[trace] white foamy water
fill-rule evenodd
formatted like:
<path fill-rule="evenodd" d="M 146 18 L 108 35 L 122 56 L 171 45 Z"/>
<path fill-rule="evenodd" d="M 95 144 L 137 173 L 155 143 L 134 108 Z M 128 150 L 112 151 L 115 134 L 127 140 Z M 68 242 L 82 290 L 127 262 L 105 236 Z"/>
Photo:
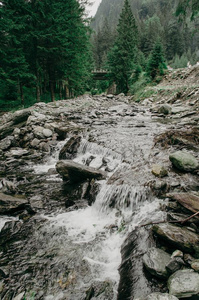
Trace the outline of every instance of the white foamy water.
<path fill-rule="evenodd" d="M 58 160 L 60 150 L 61 150 L 64 145 L 67 142 L 68 138 L 67 140 L 59 142 L 56 146 L 54 151 L 53 151 L 52 155 L 49 155 L 46 161 L 42 164 L 35 165 L 33 166 L 34 172 L 38 174 L 42 174 L 47 173 L 49 169 L 54 168 Z"/>
<path fill-rule="evenodd" d="M 80 261 L 86 260 L 89 263 L 92 274 L 92 278 L 99 281 L 110 280 L 114 283 L 115 291 L 115 298 L 116 300 L 117 288 L 119 277 L 118 268 L 121 262 L 121 253 L 120 255 L 121 246 L 128 233 L 132 231 L 135 227 L 149 219 L 152 221 L 164 218 L 163 217 L 163 213 L 159 211 L 160 205 L 159 200 L 147 201 L 144 196 L 140 204 L 137 204 L 135 196 L 137 192 L 136 188 L 133 194 L 133 187 L 127 189 L 126 186 L 120 186 L 120 204 L 125 202 L 127 191 L 131 190 L 131 194 L 128 195 L 128 201 L 133 202 L 129 206 L 121 205 L 120 210 L 113 208 L 109 208 L 108 204 L 111 197 L 114 197 L 115 193 L 118 193 L 118 187 L 114 186 L 107 186 L 105 182 L 104 182 L 94 204 L 84 209 L 59 214 L 55 216 L 49 216 L 48 230 L 61 228 L 60 229 L 61 234 L 65 236 L 66 246 L 68 242 L 79 246 L 84 245 L 81 255 Z M 135 200 L 137 207 L 132 204 Z"/>
<path fill-rule="evenodd" d="M 113 151 L 95 143 L 90 142 L 86 141 L 88 140 L 82 139 L 80 146 L 78 150 L 77 157 L 73 160 L 76 162 L 84 164 L 90 159 L 91 159 L 89 166 L 94 168 L 99 169 L 99 168 L 103 170 L 107 167 L 108 167 L 110 172 L 116 169 L 121 162 L 121 158 L 122 159 L 121 155 Z"/>
<path fill-rule="evenodd" d="M 151 194 L 149 188 L 142 185 L 128 184 L 109 184 L 105 181 L 101 181 L 100 190 L 94 204 L 85 208 L 71 211 L 58 213 L 55 215 L 45 216 L 49 220 L 43 229 L 44 236 L 50 234 L 51 238 L 47 241 L 46 250 L 58 247 L 61 255 L 76 261 L 77 265 L 81 265 L 84 261 L 89 267 L 91 273 L 88 285 L 88 278 L 77 278 L 77 287 L 84 286 L 88 287 L 92 282 L 109 280 L 113 282 L 114 290 L 114 296 L 113 300 L 117 299 L 117 288 L 119 281 L 119 277 L 118 268 L 121 262 L 121 247 L 128 234 L 137 226 L 141 224 L 161 220 L 164 218 L 164 214 L 160 210 L 160 200 L 154 199 Z M 108 178 L 115 172 L 123 167 L 127 169 L 131 167 L 130 165 L 122 162 L 122 155 L 97 144 L 88 142 L 87 140 L 82 139 L 77 155 L 74 161 L 82 164 L 86 164 L 97 169 L 108 170 Z M 58 144 L 57 153 L 44 164 L 34 168 L 35 172 L 40 173 L 46 172 L 56 164 L 59 151 L 66 141 Z M 139 160 L 140 151 L 135 151 L 136 159 Z M 59 299 L 59 295 L 54 295 L 54 299 Z M 49 294 L 45 299 L 51 299 Z M 73 264 L 71 269 L 75 268 Z"/>

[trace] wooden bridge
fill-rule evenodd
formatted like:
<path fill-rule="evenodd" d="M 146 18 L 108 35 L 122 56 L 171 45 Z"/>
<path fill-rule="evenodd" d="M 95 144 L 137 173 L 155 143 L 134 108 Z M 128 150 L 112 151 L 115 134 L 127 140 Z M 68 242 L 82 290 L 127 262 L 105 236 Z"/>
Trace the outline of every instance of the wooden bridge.
<path fill-rule="evenodd" d="M 102 70 L 104 69 L 96 70 L 96 69 L 92 71 L 93 79 L 96 80 L 107 80 L 108 71 L 106 70 Z"/>

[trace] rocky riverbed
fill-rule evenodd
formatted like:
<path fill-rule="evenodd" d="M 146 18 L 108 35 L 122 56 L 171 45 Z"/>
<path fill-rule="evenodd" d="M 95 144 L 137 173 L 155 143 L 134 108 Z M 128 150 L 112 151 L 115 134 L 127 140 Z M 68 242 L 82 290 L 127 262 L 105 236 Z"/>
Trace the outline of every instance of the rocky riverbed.
<path fill-rule="evenodd" d="M 0 227 L 0 292 L 2 300 L 20 299 L 71 300 L 113 300 L 190 299 L 199 299 L 199 233 L 198 229 L 199 217 L 199 180 L 199 135 L 198 116 L 199 106 L 196 86 L 189 94 L 170 96 L 165 92 L 166 80 L 172 85 L 171 75 L 167 75 L 161 86 L 156 87 L 163 95 L 148 98 L 139 104 L 134 102 L 131 96 L 118 95 L 84 96 L 75 99 L 58 101 L 50 104 L 38 103 L 27 109 L 2 115 L 0 123 Z M 187 71 L 185 80 L 192 80 L 194 72 Z"/>

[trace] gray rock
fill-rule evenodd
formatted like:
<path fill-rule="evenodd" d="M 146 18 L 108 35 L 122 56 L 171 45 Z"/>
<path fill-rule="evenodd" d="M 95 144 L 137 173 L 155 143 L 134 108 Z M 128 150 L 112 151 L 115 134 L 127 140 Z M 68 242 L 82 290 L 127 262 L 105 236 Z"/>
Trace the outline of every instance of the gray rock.
<path fill-rule="evenodd" d="M 191 264 L 191 268 L 197 272 L 199 272 L 199 259 L 195 260 L 193 260 Z"/>
<path fill-rule="evenodd" d="M 26 199 L 15 197 L 9 195 L 3 194 L 5 193 L 0 193 L 0 214 L 9 214 L 15 211 L 17 211 L 21 209 L 25 209 L 24 208 L 26 204 L 27 206 L 28 202 Z"/>
<path fill-rule="evenodd" d="M 152 173 L 157 177 L 164 177 L 168 175 L 168 173 L 166 169 L 162 166 L 157 164 L 156 164 L 154 165 L 153 165 L 152 169 Z"/>
<path fill-rule="evenodd" d="M 10 148 L 12 144 L 12 142 L 14 139 L 14 137 L 13 136 L 9 136 L 0 141 L 0 149 L 4 151 Z"/>
<path fill-rule="evenodd" d="M 171 275 L 171 276 L 168 281 L 169 294 L 174 295 L 179 298 L 183 298 L 190 297 L 194 295 L 198 295 L 199 293 L 199 274 L 190 269 L 185 269 L 187 270 L 180 270 Z"/>
<path fill-rule="evenodd" d="M 183 258 L 183 252 L 179 250 L 176 250 L 172 253 L 171 258 L 179 257 Z"/>
<path fill-rule="evenodd" d="M 178 298 L 172 295 L 170 295 L 166 293 L 160 293 L 156 292 L 158 293 L 153 293 L 147 296 L 146 299 L 147 300 L 178 300 Z"/>
<path fill-rule="evenodd" d="M 61 150 L 59 154 L 59 158 L 60 160 L 65 159 L 72 159 L 76 156 L 78 149 L 80 145 L 81 140 L 81 136 L 73 136 L 68 140 Z"/>
<path fill-rule="evenodd" d="M 42 141 L 39 145 L 40 150 L 44 152 L 50 152 L 50 147 L 49 143 L 43 142 Z"/>
<path fill-rule="evenodd" d="M 47 138 L 52 136 L 53 134 L 52 130 L 48 129 L 44 128 L 46 129 L 43 129 L 43 135 Z"/>
<path fill-rule="evenodd" d="M 166 224 L 162 224 L 154 225 L 152 228 L 153 232 L 161 238 L 165 240 L 170 243 L 177 248 L 187 252 L 190 253 L 194 253 L 196 257 L 199 257 L 199 235 L 189 230 L 185 227 L 181 227 L 173 225 L 174 224 L 164 223 Z"/>
<path fill-rule="evenodd" d="M 163 104 L 165 105 L 161 105 L 158 109 L 158 113 L 160 113 L 166 115 L 170 114 L 171 112 L 171 106 L 167 104 Z"/>
<path fill-rule="evenodd" d="M 8 156 L 13 156 L 11 157 L 19 158 L 23 156 L 25 156 L 29 154 L 29 151 L 21 148 L 16 148 L 18 149 L 13 149 L 9 151 Z"/>
<path fill-rule="evenodd" d="M 170 261 L 170 255 L 164 251 L 160 249 L 156 248 L 150 248 L 147 253 L 143 256 L 143 262 L 146 268 L 152 275 L 162 278 L 167 278 L 169 275 L 168 270 L 167 272 L 166 266 Z"/>
<path fill-rule="evenodd" d="M 35 128 L 34 126 L 33 132 L 36 138 L 41 139 L 45 138 L 44 137 L 43 131 L 43 127 L 41 126 L 36 126 Z"/>
<path fill-rule="evenodd" d="M 58 173 L 62 176 L 64 180 L 68 180 L 68 179 L 72 182 L 79 182 L 83 181 L 87 179 L 93 179 L 91 178 L 98 179 L 102 179 L 106 178 L 106 173 L 102 171 L 94 169 L 94 168 L 83 165 L 69 160 L 64 160 L 66 161 L 58 161 L 58 163 L 56 165 L 56 169 Z"/>
<path fill-rule="evenodd" d="M 32 209 L 37 211 L 38 209 L 42 209 L 43 207 L 43 197 L 40 195 L 36 195 L 34 196 L 29 199 L 30 205 Z"/>
<path fill-rule="evenodd" d="M 16 125 L 22 122 L 25 122 L 28 118 L 30 116 L 31 112 L 29 109 L 22 109 L 24 110 L 19 110 L 15 112 L 14 113 L 12 116 L 12 121 L 14 125 Z"/>
<path fill-rule="evenodd" d="M 40 140 L 36 138 L 35 138 L 31 141 L 31 145 L 33 148 L 37 148 L 40 142 Z"/>
<path fill-rule="evenodd" d="M 182 151 L 177 151 L 169 156 L 169 158 L 173 165 L 178 169 L 183 171 L 190 172 L 195 171 L 199 166 L 198 162 L 194 156 L 189 153 Z"/>
<path fill-rule="evenodd" d="M 167 265 L 166 268 L 170 274 L 171 274 L 177 271 L 178 270 L 180 270 L 182 266 L 186 265 L 185 264 L 182 258 L 179 257 L 175 257 L 174 259 L 173 257 Z"/>

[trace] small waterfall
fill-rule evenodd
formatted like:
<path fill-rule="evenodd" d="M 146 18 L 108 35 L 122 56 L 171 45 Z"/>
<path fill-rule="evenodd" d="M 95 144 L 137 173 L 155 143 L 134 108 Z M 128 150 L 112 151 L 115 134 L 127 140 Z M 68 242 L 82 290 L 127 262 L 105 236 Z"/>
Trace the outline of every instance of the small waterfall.
<path fill-rule="evenodd" d="M 35 173 L 42 174 L 47 173 L 49 169 L 54 168 L 55 168 L 56 162 L 58 161 L 59 153 L 61 149 L 64 145 L 69 139 L 68 137 L 66 140 L 58 142 L 53 151 L 51 155 L 49 155 L 43 164 L 34 165 L 33 168 Z"/>
<path fill-rule="evenodd" d="M 62 276 L 64 279 L 64 273 L 66 268 L 70 271 L 71 281 L 71 285 L 66 282 L 67 288 L 60 295 L 60 290 L 53 288 L 49 286 L 46 292 L 45 300 L 55 299 L 56 300 L 66 298 L 70 300 L 78 299 L 83 299 L 82 296 L 94 282 L 111 282 L 113 293 L 111 300 L 117 300 L 117 289 L 119 281 L 119 274 L 118 269 L 121 262 L 121 246 L 128 234 L 137 226 L 150 220 L 155 221 L 161 219 L 163 214 L 160 210 L 160 201 L 152 196 L 150 189 L 146 186 L 142 185 L 139 180 L 126 183 L 120 182 L 116 180 L 110 180 L 112 176 L 119 172 L 128 171 L 133 167 L 129 161 L 123 161 L 125 156 L 117 150 L 116 144 L 113 150 L 89 141 L 83 137 L 78 152 L 74 161 L 98 169 L 106 171 L 108 175 L 108 179 L 98 182 L 100 188 L 98 194 L 94 203 L 90 206 L 66 212 L 59 211 L 43 217 L 48 221 L 34 234 L 42 253 L 47 253 L 51 256 L 55 255 L 55 260 L 54 264 L 58 264 L 60 268 L 57 276 Z M 50 158 L 42 165 L 34 167 L 35 172 L 40 174 L 46 172 L 51 168 L 54 168 L 59 156 L 59 152 L 62 147 L 67 141 L 63 141 L 58 144 L 52 157 Z M 134 156 L 131 161 L 133 163 L 136 159 L 140 165 L 139 158 L 143 156 L 142 147 L 133 142 L 130 147 L 134 152 Z"/>

